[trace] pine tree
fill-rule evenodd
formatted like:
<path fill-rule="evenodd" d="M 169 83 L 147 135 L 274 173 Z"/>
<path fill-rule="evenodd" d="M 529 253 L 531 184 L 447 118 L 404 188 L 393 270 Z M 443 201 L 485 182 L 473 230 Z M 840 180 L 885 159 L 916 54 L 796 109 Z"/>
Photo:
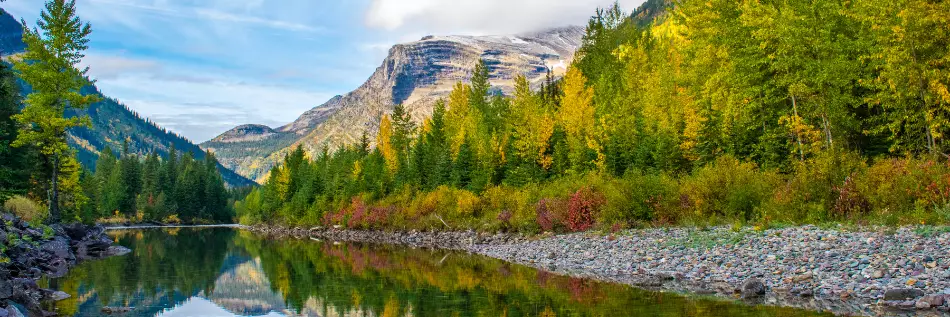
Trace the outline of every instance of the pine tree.
<path fill-rule="evenodd" d="M 123 154 L 118 166 L 121 171 L 121 181 L 125 190 L 121 195 L 118 208 L 119 212 L 128 217 L 135 217 L 137 210 L 137 202 L 138 196 L 142 189 L 142 173 L 139 159 L 133 154 L 128 152 L 128 146 L 126 142 L 123 149 Z"/>
<path fill-rule="evenodd" d="M 88 82 L 86 76 L 88 69 L 79 70 L 77 66 L 84 56 L 82 52 L 86 50 L 91 28 L 77 17 L 74 0 L 52 0 L 47 2 L 38 22 L 39 29 L 24 29 L 23 40 L 27 48 L 21 60 L 13 64 L 21 79 L 31 86 L 32 91 L 25 99 L 26 105 L 20 114 L 14 116 L 16 120 L 28 128 L 22 130 L 13 145 L 17 146 L 36 145 L 51 163 L 51 172 L 49 201 L 50 215 L 48 221 L 55 223 L 61 220 L 59 199 L 60 171 L 65 156 L 74 155 L 70 152 L 66 139 L 67 131 L 71 128 L 88 124 L 87 120 L 78 117 L 66 118 L 65 113 L 66 108 L 83 109 L 97 100 L 95 95 L 82 95 L 81 90 Z"/>
<path fill-rule="evenodd" d="M 444 100 L 437 101 L 430 119 L 429 130 L 425 135 L 424 139 L 427 144 L 427 162 L 431 168 L 428 173 L 426 188 L 433 189 L 441 185 L 447 184 L 451 178 L 452 162 L 448 139 L 446 133 L 446 108 Z"/>
<path fill-rule="evenodd" d="M 35 149 L 29 146 L 13 147 L 12 143 L 16 140 L 18 135 L 19 125 L 12 117 L 19 112 L 21 99 L 16 79 L 7 65 L 0 63 L 0 204 L 13 195 L 21 195 L 26 193 L 29 188 L 30 173 L 32 166 L 29 159 Z"/>
<path fill-rule="evenodd" d="M 473 171 L 475 167 L 474 155 L 471 149 L 469 142 L 465 141 L 460 147 L 459 152 L 453 163 L 453 174 L 454 186 L 460 188 L 470 188 L 472 184 Z"/>

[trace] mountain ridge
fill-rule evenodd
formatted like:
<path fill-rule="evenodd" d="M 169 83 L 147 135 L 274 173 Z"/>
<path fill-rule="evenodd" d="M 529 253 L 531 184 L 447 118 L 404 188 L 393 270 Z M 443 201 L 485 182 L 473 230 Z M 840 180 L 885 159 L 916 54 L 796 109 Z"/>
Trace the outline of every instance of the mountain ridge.
<path fill-rule="evenodd" d="M 67 140 L 71 147 L 77 151 L 77 158 L 87 169 L 95 169 L 98 154 L 108 146 L 115 151 L 123 148 L 124 143 L 128 143 L 130 151 L 138 155 L 145 155 L 153 151 L 166 157 L 172 145 L 181 153 L 191 152 L 198 158 L 204 158 L 206 152 L 193 142 L 150 121 L 117 100 L 104 95 L 94 84 L 82 88 L 82 93 L 100 96 L 100 101 L 91 105 L 85 109 L 67 109 L 66 116 L 77 116 L 88 115 L 92 124 L 91 128 L 82 127 L 71 129 L 68 134 Z M 23 26 L 7 11 L 0 7 L 0 53 L 6 56 L 24 52 L 26 47 L 22 40 Z M 251 186 L 255 183 L 220 164 L 218 168 L 226 183 L 233 187 Z M 23 94 L 29 93 L 30 88 L 20 81 Z"/>
<path fill-rule="evenodd" d="M 511 35 L 470 36 L 462 35 L 428 35 L 417 41 L 394 45 L 380 65 L 364 83 L 349 93 L 333 97 L 329 101 L 306 112 L 293 122 L 274 130 L 280 133 L 269 135 L 244 135 L 248 142 L 221 142 L 220 137 L 199 145 L 204 149 L 214 152 L 224 165 L 251 179 L 262 181 L 273 165 L 292 149 L 300 146 L 313 156 L 327 147 L 336 148 L 357 142 L 363 134 L 375 135 L 382 116 L 391 112 L 395 104 L 403 104 L 417 122 L 430 115 L 436 100 L 446 97 L 456 82 L 469 82 L 475 64 L 482 59 L 488 66 L 492 85 L 501 93 L 512 93 L 515 76 L 525 75 L 532 84 L 539 85 L 550 69 L 555 76 L 562 76 L 581 42 L 585 29 L 579 26 L 568 26 Z M 234 135 L 239 132 L 233 129 L 221 135 Z"/>

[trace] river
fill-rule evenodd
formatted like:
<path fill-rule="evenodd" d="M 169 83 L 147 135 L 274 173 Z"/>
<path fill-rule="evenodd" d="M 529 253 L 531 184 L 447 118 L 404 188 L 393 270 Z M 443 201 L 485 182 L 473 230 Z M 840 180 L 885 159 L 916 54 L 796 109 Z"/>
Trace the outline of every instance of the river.
<path fill-rule="evenodd" d="M 118 243 L 134 250 L 129 255 L 82 263 L 62 278 L 41 281 L 41 285 L 64 291 L 74 296 L 49 307 L 64 316 L 102 316 L 102 307 L 132 307 L 131 311 L 120 316 L 496 316 L 829 316 L 825 314 L 788 308 L 753 306 L 724 300 L 641 290 L 627 286 L 566 277 L 486 257 L 457 252 L 292 239 L 269 239 L 235 228 L 165 228 L 112 230 L 111 234 Z"/>

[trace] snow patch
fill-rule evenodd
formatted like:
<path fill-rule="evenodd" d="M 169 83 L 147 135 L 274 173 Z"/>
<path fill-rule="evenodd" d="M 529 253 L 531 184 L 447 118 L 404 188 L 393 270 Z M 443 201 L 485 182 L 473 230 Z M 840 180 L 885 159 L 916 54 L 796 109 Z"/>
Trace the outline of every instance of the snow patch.
<path fill-rule="evenodd" d="M 548 64 L 548 67 L 553 70 L 556 69 L 562 69 L 566 70 L 567 68 L 567 66 L 564 60 L 562 59 L 563 60 L 559 60 L 559 62 L 551 64 Z"/>
<path fill-rule="evenodd" d="M 507 37 L 510 42 L 514 44 L 527 44 L 529 43 L 520 38 L 512 36 L 509 36 Z"/>

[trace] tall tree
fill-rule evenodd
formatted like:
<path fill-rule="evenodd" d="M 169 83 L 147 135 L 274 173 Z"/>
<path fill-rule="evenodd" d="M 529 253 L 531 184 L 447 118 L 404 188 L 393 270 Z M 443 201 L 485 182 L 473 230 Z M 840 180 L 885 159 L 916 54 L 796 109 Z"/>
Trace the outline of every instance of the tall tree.
<path fill-rule="evenodd" d="M 61 217 L 59 195 L 60 171 L 64 155 L 73 155 L 69 150 L 66 138 L 67 131 L 71 128 L 88 124 L 88 120 L 80 117 L 66 118 L 65 113 L 66 108 L 83 109 L 97 100 L 96 95 L 83 95 L 80 89 L 90 82 L 86 77 L 88 68 L 80 70 L 77 66 L 81 61 L 88 46 L 91 29 L 88 23 L 83 23 L 76 15 L 75 0 L 50 0 L 46 5 L 37 24 L 39 28 L 26 29 L 23 35 L 26 51 L 21 60 L 13 64 L 21 79 L 31 86 L 32 91 L 25 99 L 25 106 L 21 113 L 15 116 L 16 120 L 25 126 L 13 144 L 17 146 L 36 145 L 51 164 L 50 190 L 49 194 L 50 222 L 58 222 Z"/>
<path fill-rule="evenodd" d="M 22 147 L 16 148 L 11 145 L 18 137 L 19 124 L 12 117 L 19 112 L 21 98 L 18 85 L 12 71 L 4 64 L 0 64 L 0 204 L 12 195 L 23 194 L 28 190 L 31 166 L 28 157 L 31 147 Z"/>

